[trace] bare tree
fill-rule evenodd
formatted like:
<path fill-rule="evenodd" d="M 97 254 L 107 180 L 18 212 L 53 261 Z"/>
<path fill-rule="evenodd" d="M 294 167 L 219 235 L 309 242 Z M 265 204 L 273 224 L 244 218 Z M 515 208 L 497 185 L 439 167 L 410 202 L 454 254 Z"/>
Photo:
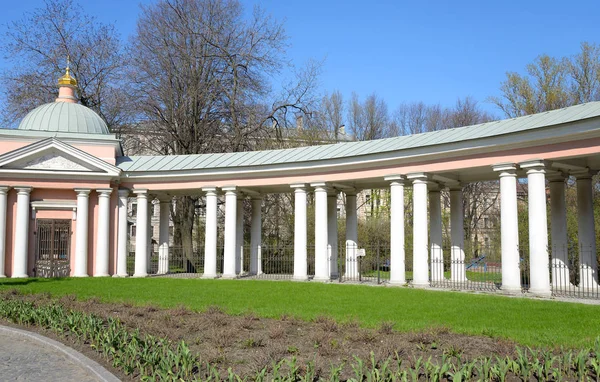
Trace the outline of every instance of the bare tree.
<path fill-rule="evenodd" d="M 299 71 L 296 80 L 282 87 L 282 93 L 276 96 L 272 95 L 270 79 L 284 67 L 287 39 L 282 24 L 273 20 L 256 7 L 251 17 L 245 17 L 241 4 L 235 0 L 162 0 L 142 9 L 130 51 L 133 83 L 132 92 L 145 128 L 160 132 L 164 145 L 156 149 L 165 154 L 195 154 L 211 152 L 229 152 L 250 150 L 265 137 L 277 137 L 277 131 L 286 126 L 297 111 L 308 115 L 316 76 L 320 73 L 316 64 Z M 172 216 L 175 224 L 176 241 L 182 243 L 185 255 L 191 255 L 192 247 L 193 218 L 196 201 L 194 197 L 177 198 Z"/>
<path fill-rule="evenodd" d="M 12 67 L 2 73 L 2 95 L 4 107 L 1 111 L 3 123 L 9 126 L 13 125 L 28 112 L 41 104 L 54 101 L 57 93 L 56 86 L 58 78 L 63 75 L 69 56 L 71 71 L 78 82 L 77 96 L 82 104 L 93 109 L 104 119 L 111 130 L 118 132 L 119 128 L 128 120 L 129 110 L 126 106 L 128 99 L 122 91 L 127 85 L 123 74 L 125 66 L 122 44 L 113 24 L 105 24 L 84 13 L 78 3 L 67 0 L 45 1 L 44 5 L 25 15 L 22 19 L 8 24 L 1 42 L 1 49 Z"/>
<path fill-rule="evenodd" d="M 325 129 L 330 132 L 330 134 L 334 141 L 339 141 L 340 127 L 344 125 L 344 110 L 345 112 L 343 97 L 340 91 L 337 90 L 330 94 L 327 94 L 322 98 L 319 113 L 319 117 L 318 119 L 321 129 Z"/>
<path fill-rule="evenodd" d="M 348 106 L 349 119 L 350 127 L 357 140 L 368 140 L 384 138 L 389 136 L 389 118 L 387 105 L 384 100 L 380 98 L 374 93 L 370 95 L 362 102 L 360 102 L 358 95 L 354 92 Z"/>
<path fill-rule="evenodd" d="M 393 115 L 393 120 L 392 124 L 394 131 L 393 135 L 403 135 L 416 134 L 440 130 L 450 127 L 449 116 L 448 110 L 444 109 L 439 105 L 427 105 L 422 102 L 415 102 L 417 103 L 402 104 L 396 109 Z"/>

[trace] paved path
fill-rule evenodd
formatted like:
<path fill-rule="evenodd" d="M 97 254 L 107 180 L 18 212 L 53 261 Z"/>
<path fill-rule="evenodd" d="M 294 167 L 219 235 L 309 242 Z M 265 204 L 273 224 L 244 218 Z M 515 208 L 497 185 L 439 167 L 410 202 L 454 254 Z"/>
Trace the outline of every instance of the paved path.
<path fill-rule="evenodd" d="M 120 380 L 101 366 L 78 352 L 60 343 L 39 334 L 0 325 L 0 380 L 5 381 L 112 381 Z"/>

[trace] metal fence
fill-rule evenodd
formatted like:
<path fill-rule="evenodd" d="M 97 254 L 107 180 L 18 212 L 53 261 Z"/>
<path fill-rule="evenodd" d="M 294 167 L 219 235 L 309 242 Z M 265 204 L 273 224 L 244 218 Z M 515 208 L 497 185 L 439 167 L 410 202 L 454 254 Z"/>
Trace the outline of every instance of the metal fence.
<path fill-rule="evenodd" d="M 501 246 L 477 246 L 473 248 L 445 245 L 427 249 L 429 278 L 431 287 L 461 290 L 498 291 L 502 285 Z M 593 246 L 565 246 L 559 247 L 549 247 L 549 273 L 552 295 L 558 297 L 600 299 L 600 286 L 598 282 L 597 255 Z M 372 244 L 363 246 L 349 242 L 344 246 L 328 248 L 328 270 L 333 282 L 348 283 L 346 282 L 381 284 L 389 282 L 391 268 L 390 245 Z M 294 244 L 261 245 L 253 251 L 249 244 L 244 245 L 236 261 L 236 274 L 240 277 L 250 277 L 262 279 L 292 279 L 294 274 Z M 155 244 L 148 248 L 148 274 L 188 274 L 201 275 L 204 271 L 205 252 L 202 246 L 187 250 L 180 246 L 169 246 L 168 255 L 160 257 L 159 247 Z M 527 292 L 530 282 L 529 249 L 518 247 L 520 283 L 523 292 Z M 413 279 L 413 248 L 409 245 L 404 248 L 405 279 L 409 282 Z M 307 274 L 310 279 L 315 273 L 315 246 L 307 246 Z M 224 256 L 223 246 L 217 246 L 217 275 L 223 274 Z M 127 273 L 133 275 L 135 268 L 135 248 L 131 247 L 127 259 Z M 250 255 L 256 252 L 255 261 Z"/>
<path fill-rule="evenodd" d="M 337 264 L 337 271 L 331 275 L 339 282 L 352 282 L 381 284 L 389 281 L 390 277 L 390 249 L 389 245 L 374 245 L 362 246 L 349 242 L 337 252 L 337 255 L 330 253 L 330 261 Z"/>
<path fill-rule="evenodd" d="M 598 265 L 596 247 L 587 245 L 571 246 L 552 246 L 552 258 L 550 263 L 551 273 L 551 280 L 552 294 L 557 297 L 591 299 L 600 299 L 600 287 L 598 281 Z"/>

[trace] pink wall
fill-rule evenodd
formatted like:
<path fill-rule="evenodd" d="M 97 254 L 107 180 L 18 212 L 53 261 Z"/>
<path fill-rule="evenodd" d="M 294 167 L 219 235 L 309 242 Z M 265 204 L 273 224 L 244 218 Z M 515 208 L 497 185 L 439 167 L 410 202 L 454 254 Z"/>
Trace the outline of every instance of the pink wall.
<path fill-rule="evenodd" d="M 16 228 L 17 194 L 16 190 L 12 189 L 8 191 L 7 204 L 7 234 L 5 267 L 7 276 L 12 276 L 12 258 L 14 254 L 14 237 Z M 92 190 L 89 197 L 88 252 L 88 275 L 93 276 L 95 269 L 95 263 L 97 236 L 97 227 L 96 223 L 98 216 L 98 193 Z M 63 189 L 48 189 L 34 188 L 30 195 L 30 201 L 60 201 L 69 200 L 75 202 L 77 198 L 74 188 L 81 187 L 81 183 L 63 183 Z M 117 228 L 117 220 L 118 198 L 117 187 L 113 187 L 110 202 L 109 259 L 109 272 L 114 275 L 116 266 Z M 36 210 L 36 218 L 68 219 L 72 221 L 71 229 L 72 231 L 70 252 L 71 276 L 74 271 L 76 238 L 77 236 L 76 221 L 72 220 L 73 214 L 72 208 L 66 208 L 62 210 Z M 35 264 L 36 248 L 35 221 L 30 213 L 28 245 L 28 274 L 32 277 Z M 93 188 L 112 188 L 107 184 L 95 184 Z M 12 183 L 9 181 L 5 183 L 3 179 L 3 184 Z M 29 184 L 20 181 L 19 184 Z"/>

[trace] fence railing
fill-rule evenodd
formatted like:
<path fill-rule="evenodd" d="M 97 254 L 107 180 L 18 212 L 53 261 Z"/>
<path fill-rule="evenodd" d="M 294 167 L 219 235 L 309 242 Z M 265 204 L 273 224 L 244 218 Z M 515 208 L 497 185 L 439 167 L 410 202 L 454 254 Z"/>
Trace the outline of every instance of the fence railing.
<path fill-rule="evenodd" d="M 552 257 L 550 262 L 552 294 L 558 297 L 592 299 L 600 299 L 600 288 L 598 280 L 598 266 L 596 248 L 590 245 L 579 245 L 577 246 L 556 246 L 552 247 Z"/>
<path fill-rule="evenodd" d="M 501 246 L 483 246 L 465 247 L 444 245 L 427 247 L 429 280 L 432 287 L 465 290 L 495 291 L 501 289 L 502 281 Z M 600 289 L 595 247 L 589 246 L 554 246 L 549 248 L 549 276 L 552 293 L 556 297 L 600 299 Z M 382 284 L 390 281 L 392 263 L 390 244 L 374 244 L 364 245 L 348 242 L 344 245 L 327 249 L 328 272 L 332 281 Z M 252 277 L 264 279 L 292 279 L 294 275 L 294 244 L 284 244 L 262 245 L 256 248 L 246 244 L 240 248 L 236 260 L 236 274 L 240 277 Z M 180 246 L 170 246 L 166 254 L 155 244 L 148 248 L 147 267 L 148 274 L 195 274 L 200 275 L 204 273 L 205 252 L 203 245 L 187 250 Z M 518 250 L 519 262 L 519 281 L 522 289 L 525 293 L 530 285 L 529 249 L 521 246 Z M 404 249 L 404 273 L 407 283 L 413 279 L 413 248 L 408 244 Z M 309 278 L 315 274 L 315 246 L 307 246 L 307 274 Z M 217 276 L 223 273 L 224 259 L 224 246 L 217 246 Z M 127 273 L 133 276 L 135 269 L 135 248 L 131 247 L 127 259 Z"/>

